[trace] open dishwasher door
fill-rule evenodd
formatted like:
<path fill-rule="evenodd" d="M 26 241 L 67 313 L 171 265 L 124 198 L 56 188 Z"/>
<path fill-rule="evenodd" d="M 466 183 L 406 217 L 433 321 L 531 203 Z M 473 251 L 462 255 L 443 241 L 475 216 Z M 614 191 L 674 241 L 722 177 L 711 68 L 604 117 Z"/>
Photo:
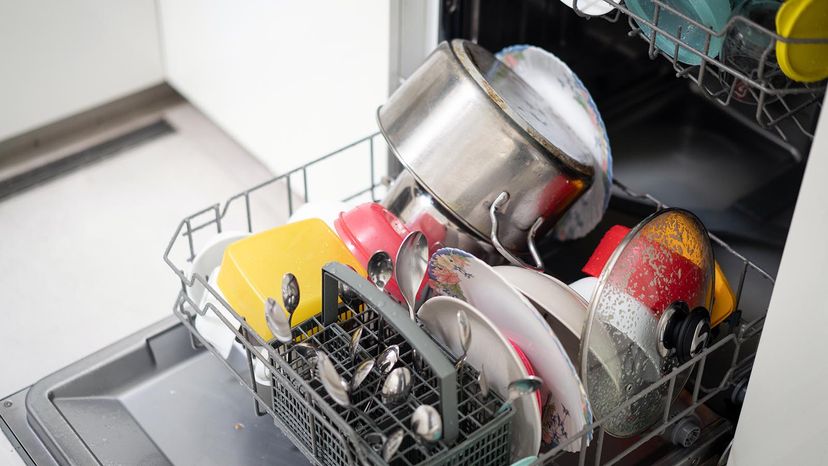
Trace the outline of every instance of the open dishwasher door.
<path fill-rule="evenodd" d="M 306 464 L 307 460 L 274 426 L 271 417 L 257 416 L 244 389 L 208 351 L 193 348 L 189 333 L 175 317 L 171 316 L 85 358 L 0 401 L 0 426 L 25 463 L 41 465 L 68 464 L 141 464 L 145 465 L 184 464 L 215 465 Z"/>

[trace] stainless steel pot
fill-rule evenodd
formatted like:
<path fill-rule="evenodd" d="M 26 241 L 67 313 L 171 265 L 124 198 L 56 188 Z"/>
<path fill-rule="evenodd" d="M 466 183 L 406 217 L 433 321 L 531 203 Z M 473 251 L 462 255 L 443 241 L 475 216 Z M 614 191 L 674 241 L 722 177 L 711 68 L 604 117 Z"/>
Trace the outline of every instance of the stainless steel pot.
<path fill-rule="evenodd" d="M 417 182 L 413 175 L 404 169 L 390 187 L 382 202 L 383 206 L 394 214 L 412 230 L 418 230 L 423 232 L 431 244 L 437 242 L 436 246 L 430 249 L 442 247 L 453 247 L 465 250 L 492 265 L 497 265 L 503 263 L 504 259 L 494 248 L 486 238 L 469 229 L 456 219 L 453 214 L 444 208 L 424 189 Z"/>
<path fill-rule="evenodd" d="M 591 155 L 562 118 L 529 86 L 485 49 L 467 41 L 455 40 L 450 44 L 443 42 L 378 111 L 378 124 L 390 147 L 400 161 L 435 199 L 467 228 L 484 238 L 490 238 L 494 246 L 512 262 L 521 262 L 513 253 L 532 252 L 537 266 L 541 265 L 533 244 L 534 235 L 545 235 L 566 210 L 590 185 L 594 174 Z"/>

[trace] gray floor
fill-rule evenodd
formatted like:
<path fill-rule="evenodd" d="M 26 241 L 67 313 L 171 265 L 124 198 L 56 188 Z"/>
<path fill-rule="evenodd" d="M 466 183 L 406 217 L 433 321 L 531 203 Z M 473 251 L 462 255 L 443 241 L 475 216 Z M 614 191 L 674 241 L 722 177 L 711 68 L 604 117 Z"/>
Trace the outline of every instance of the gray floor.
<path fill-rule="evenodd" d="M 179 284 L 162 260 L 162 252 L 180 218 L 271 176 L 270 172 L 189 104 L 180 104 L 160 112 L 177 132 L 148 142 L 40 186 L 0 201 L 0 292 L 4 297 L 0 335 L 0 395 L 8 395 L 60 368 L 169 314 Z M 19 458 L 4 438 L 0 438 L 0 464 L 20 464 Z"/>

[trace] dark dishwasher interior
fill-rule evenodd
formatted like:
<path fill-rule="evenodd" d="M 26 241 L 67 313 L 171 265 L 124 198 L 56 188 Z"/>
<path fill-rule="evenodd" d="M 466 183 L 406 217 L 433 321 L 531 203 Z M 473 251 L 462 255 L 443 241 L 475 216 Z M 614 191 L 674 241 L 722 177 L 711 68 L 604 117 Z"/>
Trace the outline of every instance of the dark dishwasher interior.
<path fill-rule="evenodd" d="M 631 37 L 626 19 L 611 23 L 598 18 L 584 19 L 558 0 L 526 0 L 515 2 L 500 2 L 485 0 L 449 2 L 442 15 L 443 39 L 462 38 L 474 40 L 493 52 L 515 44 L 535 45 L 554 53 L 569 65 L 589 89 L 608 130 L 613 160 L 613 177 L 635 193 L 648 193 L 668 206 L 686 208 L 700 217 L 710 232 L 727 242 L 732 248 L 775 276 L 780 262 L 811 141 L 800 135 L 786 140 L 756 124 L 749 105 L 725 107 L 707 98 L 699 88 L 687 79 L 678 78 L 670 63 L 660 57 L 650 60 L 646 43 L 637 37 Z M 568 283 L 585 276 L 579 271 L 610 226 L 620 224 L 631 227 L 654 211 L 654 206 L 616 190 L 602 223 L 585 238 L 563 243 L 548 239 L 541 245 L 548 274 Z M 768 306 L 772 289 L 762 276 L 747 274 L 743 286 L 752 292 L 742 296 L 738 311 L 747 322 L 763 317 Z M 706 406 L 734 425 L 738 420 L 737 386 L 710 400 Z M 742 271 L 742 263 L 716 246 L 715 253 L 726 276 L 733 280 Z M 705 382 L 722 377 L 727 366 L 713 360 L 705 374 Z M 718 330 L 722 335 L 733 329 L 725 327 Z M 680 463 L 677 459 L 662 464 Z"/>
<path fill-rule="evenodd" d="M 725 240 L 759 253 L 750 257 L 775 272 L 788 229 L 811 142 L 805 137 L 786 140 L 760 127 L 751 119 L 750 110 L 724 107 L 708 99 L 689 80 L 677 78 L 671 64 L 661 57 L 651 60 L 647 53 L 647 44 L 638 38 L 629 36 L 629 27 L 625 19 L 612 23 L 599 18 L 583 19 L 558 0 L 526 0 L 514 2 L 498 2 L 490 0 L 461 0 L 447 3 L 442 12 L 443 39 L 461 38 L 474 39 L 493 52 L 514 44 L 526 44 L 541 47 L 559 56 L 578 74 L 594 98 L 608 130 L 612 151 L 614 177 L 635 192 L 649 193 L 667 205 L 686 208 L 697 214 L 711 231 Z"/>

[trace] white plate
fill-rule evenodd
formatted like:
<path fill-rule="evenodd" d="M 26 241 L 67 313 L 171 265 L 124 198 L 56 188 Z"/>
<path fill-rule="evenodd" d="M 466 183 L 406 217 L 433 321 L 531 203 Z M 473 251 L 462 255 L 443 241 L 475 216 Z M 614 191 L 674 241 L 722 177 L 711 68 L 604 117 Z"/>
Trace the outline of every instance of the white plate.
<path fill-rule="evenodd" d="M 574 134 L 588 147 L 593 159 L 596 172 L 592 186 L 576 201 L 556 224 L 552 234 L 560 240 L 576 239 L 584 236 L 596 227 L 603 215 L 609 203 L 612 175 L 612 158 L 607 132 L 600 114 L 587 89 L 574 72 L 559 58 L 543 49 L 537 47 L 524 45 L 515 45 L 501 50 L 496 57 L 502 61 L 552 105 L 560 114 L 564 115 Z M 601 0 L 594 0 L 603 5 L 610 6 Z M 586 0 L 580 0 L 579 5 L 585 4 Z"/>
<path fill-rule="evenodd" d="M 430 286 L 439 294 L 456 297 L 470 303 L 494 323 L 505 336 L 513 340 L 524 352 L 543 381 L 544 414 L 543 423 L 544 436 L 556 445 L 561 441 L 583 430 L 592 420 L 592 413 L 584 388 L 570 359 L 561 343 L 544 318 L 535 310 L 534 306 L 493 269 L 482 261 L 464 251 L 451 248 L 443 248 L 434 253 L 429 263 L 428 273 Z M 566 451 L 579 451 L 582 443 L 577 441 L 567 446 Z"/>
<path fill-rule="evenodd" d="M 588 301 L 598 280 L 593 277 L 587 277 L 568 285 L 550 276 L 533 270 L 512 266 L 499 266 L 494 269 L 514 287 L 530 299 L 559 338 L 572 361 L 580 361 L 580 340 L 588 313 Z M 619 379 L 614 374 L 620 373 L 614 350 L 611 346 L 597 343 L 591 348 L 599 364 L 603 365 L 608 376 L 613 380 Z M 600 343 L 607 339 L 605 326 L 595 326 L 592 333 L 603 336 L 594 340 Z"/>
<path fill-rule="evenodd" d="M 605 14 L 614 10 L 616 6 L 606 2 L 603 0 L 579 0 L 577 5 L 579 11 L 587 15 L 593 16 L 597 16 Z M 560 1 L 569 7 L 574 9 L 574 0 L 562 0 Z M 617 5 L 620 1 L 618 2 L 613 2 Z"/>
<path fill-rule="evenodd" d="M 192 261 L 186 276 L 193 279 L 197 275 L 206 280 L 221 296 L 220 291 L 216 282 L 224 251 L 229 245 L 248 236 L 248 232 L 234 231 L 220 233 L 211 238 Z M 235 336 L 214 312 L 208 312 L 203 315 L 197 315 L 194 323 L 196 328 L 219 353 L 224 359 L 228 358 L 234 344 Z M 202 309 L 210 303 L 232 322 L 234 318 L 224 307 L 216 297 L 206 291 L 204 287 L 197 279 L 187 291 L 189 297 Z"/>
<path fill-rule="evenodd" d="M 588 314 L 587 301 L 573 289 L 555 278 L 540 272 L 516 266 L 498 266 L 493 269 L 514 287 L 539 307 L 550 314 L 558 321 L 573 335 L 579 339 L 586 318 Z M 579 350 L 575 347 L 575 353 Z"/>
<path fill-rule="evenodd" d="M 419 319 L 434 337 L 445 345 L 457 358 L 462 354 L 457 321 L 457 311 L 464 310 L 468 318 L 472 337 L 466 361 L 470 365 L 479 371 L 484 363 L 487 379 L 493 388 L 505 399 L 508 395 L 508 385 L 512 380 L 529 377 L 527 371 L 518 354 L 497 327 L 478 310 L 464 301 L 446 296 L 439 296 L 426 301 L 418 312 Z M 516 412 L 512 422 L 512 445 L 511 458 L 516 459 L 535 454 L 539 451 L 541 439 L 541 412 L 534 396 L 524 396 L 517 400 L 514 405 Z"/>

